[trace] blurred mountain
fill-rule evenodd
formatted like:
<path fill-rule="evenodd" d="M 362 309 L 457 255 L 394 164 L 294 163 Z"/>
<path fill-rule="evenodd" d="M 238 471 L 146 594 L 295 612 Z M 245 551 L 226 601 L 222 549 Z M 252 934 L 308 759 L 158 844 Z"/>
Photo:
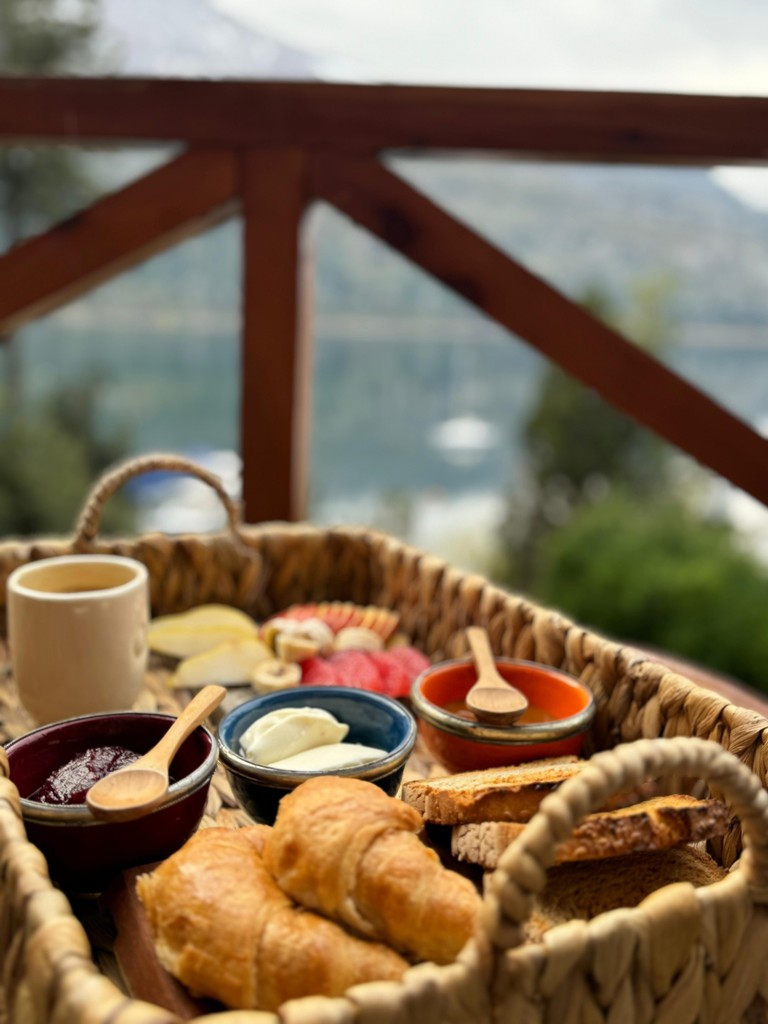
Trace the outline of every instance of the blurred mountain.
<path fill-rule="evenodd" d="M 318 77 L 321 62 L 313 56 L 242 24 L 215 7 L 209 0 L 102 0 L 101 48 L 120 76 L 293 79 L 312 79 Z"/>
<path fill-rule="evenodd" d="M 308 217 L 304 239 L 315 266 L 313 454 L 315 495 L 346 495 L 372 488 L 498 489 L 509 481 L 521 425 L 535 397 L 545 360 L 326 205 L 318 205 Z M 630 306 L 637 283 L 657 280 L 669 285 L 670 363 L 744 418 L 757 423 L 768 414 L 768 214 L 743 204 L 706 169 L 546 164 L 496 158 L 485 159 L 390 159 L 392 169 L 559 289 L 577 299 L 590 289 L 606 290 L 619 308 Z M 239 365 L 242 238 L 240 221 L 234 219 L 144 263 L 25 331 L 26 397 L 34 402 L 64 380 L 81 378 L 96 369 L 104 381 L 104 423 L 128 425 L 137 449 L 237 448 L 239 423 Z M 103 39 L 120 74 L 250 78 L 323 78 L 324 55 L 303 53 L 237 23 L 206 0 L 104 0 Z M 92 160 L 106 189 L 119 184 L 168 154 L 158 146 L 150 155 L 123 150 Z M 497 426 L 497 436 L 481 446 L 455 443 L 446 427 Z"/>
<path fill-rule="evenodd" d="M 674 316 L 688 332 L 691 324 L 768 324 L 768 213 L 746 206 L 707 169 L 540 164 L 498 159 L 462 160 L 413 159 L 392 161 L 393 167 L 419 188 L 559 288 L 575 296 L 596 285 L 612 292 L 620 304 L 637 279 L 666 277 L 674 293 Z M 228 15 L 211 0 L 102 0 L 102 44 L 120 75 L 271 79 L 322 79 L 327 62 L 323 54 L 302 52 Z M 461 316 L 463 304 L 337 215 L 322 210 L 312 218 L 310 241 L 316 254 L 318 271 L 317 308 L 320 314 L 348 313 L 405 317 Z M 170 253 L 125 278 L 120 293 L 133 311 L 137 300 L 157 302 L 163 292 L 178 309 L 197 297 L 202 310 L 213 306 L 236 313 L 240 275 L 231 251 L 239 245 L 235 227 L 214 233 L 209 244 L 186 244 L 184 254 Z M 152 166 L 172 150 L 158 146 L 153 152 L 88 157 L 106 187 L 115 187 Z M 174 285 L 182 268 L 188 283 Z M 110 288 L 110 304 L 114 310 L 116 296 Z"/>
<path fill-rule="evenodd" d="M 654 279 L 668 282 L 671 314 L 685 338 L 699 328 L 713 341 L 717 326 L 766 328 L 768 317 L 768 213 L 747 206 L 721 187 L 707 170 L 540 164 L 506 161 L 412 159 L 393 161 L 393 170 L 530 269 L 575 298 L 598 286 L 622 306 L 637 283 Z M 363 340 L 374 318 L 385 317 L 393 331 L 413 331 L 417 341 L 431 318 L 444 318 L 448 335 L 462 337 L 472 314 L 466 304 L 328 206 L 315 207 L 307 221 L 306 242 L 316 265 L 316 311 L 319 317 L 335 317 L 335 328 Z M 177 318 L 186 312 L 201 331 L 213 312 L 233 319 L 238 315 L 240 280 L 240 224 L 236 221 L 156 258 L 86 299 L 71 315 L 100 317 L 106 302 L 112 318 L 130 320 L 145 316 L 152 306 L 175 308 Z"/>
<path fill-rule="evenodd" d="M 505 251 L 564 291 L 576 296 L 597 285 L 611 291 L 620 304 L 635 281 L 666 277 L 674 294 L 673 313 L 679 323 L 768 323 L 768 213 L 748 206 L 724 188 L 706 169 L 538 163 L 492 159 L 481 161 L 398 160 L 393 168 Z"/>

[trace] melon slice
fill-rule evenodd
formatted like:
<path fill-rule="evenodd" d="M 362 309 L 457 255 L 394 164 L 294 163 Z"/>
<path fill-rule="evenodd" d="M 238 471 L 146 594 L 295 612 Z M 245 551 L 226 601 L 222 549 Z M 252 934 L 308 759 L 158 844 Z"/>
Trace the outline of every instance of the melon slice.
<path fill-rule="evenodd" d="M 395 633 L 399 622 L 399 616 L 391 610 L 370 605 L 363 606 L 348 602 L 336 601 L 294 605 L 279 613 L 281 618 L 293 618 L 299 620 L 314 618 L 322 620 L 337 634 L 344 628 L 361 627 L 377 632 L 385 642 Z"/>

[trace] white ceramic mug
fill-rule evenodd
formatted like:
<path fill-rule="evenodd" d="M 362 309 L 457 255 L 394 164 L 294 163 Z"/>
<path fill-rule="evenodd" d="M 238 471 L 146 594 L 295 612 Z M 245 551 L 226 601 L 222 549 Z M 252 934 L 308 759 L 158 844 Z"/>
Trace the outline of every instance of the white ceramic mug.
<path fill-rule="evenodd" d="M 140 562 L 119 556 L 95 554 L 53 557 L 25 564 L 12 572 L 7 583 L 8 634 L 12 669 L 21 703 L 39 725 L 81 714 L 130 708 L 137 698 L 143 683 L 147 657 L 147 629 L 149 605 L 147 568 Z"/>

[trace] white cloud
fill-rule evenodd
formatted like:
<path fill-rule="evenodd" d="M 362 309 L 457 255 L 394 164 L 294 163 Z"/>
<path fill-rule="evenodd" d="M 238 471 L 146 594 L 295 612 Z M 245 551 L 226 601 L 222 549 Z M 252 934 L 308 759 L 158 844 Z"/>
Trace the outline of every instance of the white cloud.
<path fill-rule="evenodd" d="M 768 168 L 736 167 L 720 167 L 714 169 L 712 173 L 717 182 L 744 202 L 758 209 L 768 212 Z"/>
<path fill-rule="evenodd" d="M 760 0 L 540 0 L 309 0 L 213 0 L 220 9 L 267 34 L 307 51 L 325 76 L 338 80 L 452 85 L 655 91 L 768 96 L 768 4 Z M 746 204 L 768 210 L 768 169 L 718 168 L 714 173 L 719 183 Z"/>
<path fill-rule="evenodd" d="M 765 42 L 768 37 L 768 5 L 758 0 L 601 0 L 339 0 L 215 0 L 220 8 L 285 41 L 326 56 L 332 77 L 414 83 L 624 89 L 669 91 L 768 94 L 768 65 Z"/>

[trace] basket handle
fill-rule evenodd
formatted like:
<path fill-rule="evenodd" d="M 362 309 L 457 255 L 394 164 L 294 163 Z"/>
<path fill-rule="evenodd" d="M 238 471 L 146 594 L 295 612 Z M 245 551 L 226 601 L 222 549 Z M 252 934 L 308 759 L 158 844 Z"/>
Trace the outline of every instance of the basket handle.
<path fill-rule="evenodd" d="M 546 869 L 553 864 L 557 847 L 587 815 L 603 805 L 610 796 L 629 786 L 634 786 L 646 779 L 668 775 L 695 776 L 717 785 L 741 821 L 744 845 L 740 866 L 755 900 L 768 903 L 768 795 L 757 776 L 728 751 L 715 742 L 692 737 L 640 740 L 594 755 L 583 769 L 543 800 L 538 811 L 518 838 L 504 851 L 497 868 L 489 877 L 485 900 L 485 922 L 490 941 L 502 951 L 521 944 L 523 926 L 532 912 L 534 896 L 545 888 Z"/>
<path fill-rule="evenodd" d="M 103 507 L 107 500 L 130 479 L 143 473 L 159 470 L 173 471 L 193 475 L 208 485 L 216 492 L 225 508 L 229 525 L 233 532 L 239 536 L 242 523 L 240 503 L 230 497 L 218 477 L 203 467 L 183 457 L 173 454 L 156 453 L 130 459 L 111 468 L 99 479 L 86 499 L 77 521 L 73 543 L 76 548 L 85 548 L 94 541 L 99 529 Z"/>

